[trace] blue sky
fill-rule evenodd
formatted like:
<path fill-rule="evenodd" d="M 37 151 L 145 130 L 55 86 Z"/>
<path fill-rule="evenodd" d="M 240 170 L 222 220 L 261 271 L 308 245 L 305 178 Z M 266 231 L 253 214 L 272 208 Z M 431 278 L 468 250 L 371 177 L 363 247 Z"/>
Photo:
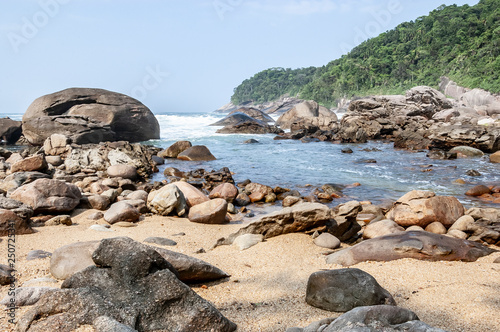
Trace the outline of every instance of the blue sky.
<path fill-rule="evenodd" d="M 139 99 L 154 112 L 210 112 L 228 102 L 234 88 L 245 79 L 262 70 L 273 67 L 289 67 L 294 68 L 324 65 L 337 58 L 364 39 L 393 28 L 402 22 L 416 19 L 443 4 L 474 5 L 479 1 L 383 0 L 276 0 L 270 1 L 246 0 L 2 0 L 0 4 L 0 47 L 2 59 L 0 66 L 0 84 L 1 114 L 23 113 L 32 101 L 39 96 L 71 87 L 97 87 L 131 95 Z"/>

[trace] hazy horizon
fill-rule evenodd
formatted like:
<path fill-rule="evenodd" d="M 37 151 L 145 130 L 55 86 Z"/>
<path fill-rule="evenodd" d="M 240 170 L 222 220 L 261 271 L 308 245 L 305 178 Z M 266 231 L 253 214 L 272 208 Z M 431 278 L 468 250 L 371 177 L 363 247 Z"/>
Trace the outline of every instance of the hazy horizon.
<path fill-rule="evenodd" d="M 0 96 L 3 102 L 2 114 L 23 113 L 33 100 L 41 96 L 71 87 L 101 88 L 126 94 L 139 99 L 155 113 L 174 112 L 210 112 L 228 103 L 235 87 L 261 70 L 274 67 L 295 68 L 324 65 L 340 56 L 364 40 L 428 13 L 443 4 L 474 5 L 479 1 L 438 1 L 424 0 L 418 3 L 408 3 L 402 0 L 377 1 L 373 0 L 296 0 L 292 1 L 222 0 L 176 1 L 147 0 L 142 2 L 131 0 L 25 0 L 5 0 L 0 5 L 0 45 L 4 59 L 1 71 Z"/>

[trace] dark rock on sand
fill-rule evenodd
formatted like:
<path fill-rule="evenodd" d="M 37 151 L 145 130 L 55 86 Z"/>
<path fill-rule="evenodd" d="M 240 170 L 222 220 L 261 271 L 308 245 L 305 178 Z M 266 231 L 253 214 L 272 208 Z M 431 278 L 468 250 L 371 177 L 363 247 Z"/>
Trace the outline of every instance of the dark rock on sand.
<path fill-rule="evenodd" d="M 327 256 L 327 264 L 339 264 L 345 266 L 350 266 L 365 261 L 389 261 L 404 258 L 412 258 L 424 260 L 439 261 L 439 260 L 450 261 L 474 261 L 481 257 L 488 255 L 495 251 L 478 243 L 420 231 L 409 231 L 380 237 L 364 241 L 352 247 L 339 251 Z"/>
<path fill-rule="evenodd" d="M 157 119 L 149 109 L 137 100 L 122 94 L 101 89 L 81 88 L 71 88 L 37 98 L 29 107 L 23 117 L 23 134 L 30 143 L 36 145 L 42 145 L 51 134 L 56 133 L 67 135 L 75 144 L 95 143 L 106 141 L 114 141 L 125 140 L 131 142 L 136 142 L 159 138 L 160 130 Z"/>
<path fill-rule="evenodd" d="M 187 286 L 178 280 L 173 268 L 161 255 L 152 248 L 127 238 L 103 239 L 92 257 L 97 266 L 92 266 L 72 276 L 63 283 L 60 290 L 46 295 L 19 319 L 18 331 L 43 331 L 52 330 L 67 331 L 75 329 L 81 325 L 90 325 L 99 317 L 105 315 L 123 324 L 141 331 L 156 330 L 195 331 L 210 330 L 223 332 L 236 330 L 236 325 L 228 320 L 209 303 L 201 298 Z"/>
<path fill-rule="evenodd" d="M 348 269 L 343 269 L 315 272 L 310 276 L 307 284 L 306 297 L 306 301 L 309 305 L 330 311 L 341 312 L 346 312 L 356 307 L 386 304 L 393 305 L 397 305 L 390 293 L 380 286 L 376 280 L 369 274 L 359 269 L 353 268 Z"/>

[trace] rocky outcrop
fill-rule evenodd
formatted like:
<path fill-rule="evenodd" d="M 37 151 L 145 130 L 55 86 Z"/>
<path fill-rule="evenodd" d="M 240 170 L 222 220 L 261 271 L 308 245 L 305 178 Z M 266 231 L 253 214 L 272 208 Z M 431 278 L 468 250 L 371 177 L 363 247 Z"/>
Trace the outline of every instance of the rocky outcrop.
<path fill-rule="evenodd" d="M 22 127 L 21 129 L 22 122 L 13 120 L 7 117 L 3 118 L 0 118 L 0 141 L 10 145 L 16 143 L 22 135 Z"/>
<path fill-rule="evenodd" d="M 29 107 L 23 117 L 23 134 L 30 143 L 36 145 L 42 145 L 47 137 L 55 133 L 63 134 L 70 138 L 73 143 L 80 144 L 125 140 L 132 142 L 136 142 L 159 138 L 159 125 L 157 120 L 150 110 L 137 100 L 122 94 L 101 89 L 79 88 L 71 88 L 37 98 Z"/>
<path fill-rule="evenodd" d="M 404 258 L 413 258 L 423 260 L 440 261 L 475 261 L 479 258 L 490 254 L 495 251 L 478 243 L 454 238 L 422 231 L 408 231 L 399 233 L 388 235 L 364 241 L 354 246 L 334 253 L 328 256 L 326 260 L 328 264 L 339 264 L 345 266 L 350 266 L 365 261 L 389 261 Z"/>
<path fill-rule="evenodd" d="M 259 110 L 255 108 L 243 107 L 229 113 L 226 117 L 210 125 L 213 126 L 222 126 L 235 125 L 242 122 L 255 120 L 262 124 L 266 124 L 274 121 L 270 116 Z"/>
<path fill-rule="evenodd" d="M 346 312 L 356 307 L 386 304 L 389 305 L 396 305 L 396 304 L 391 294 L 379 285 L 377 281 L 369 274 L 359 269 L 353 268 L 315 272 L 308 279 L 306 294 L 306 302 L 310 305 L 325 310 L 337 312 Z"/>
<path fill-rule="evenodd" d="M 281 116 L 275 123 L 283 129 L 290 129 L 292 125 L 305 127 L 310 126 L 315 126 L 322 130 L 328 130 L 333 128 L 337 124 L 338 120 L 336 114 L 325 107 L 321 106 L 314 101 L 310 100 L 297 105 L 293 108 Z"/>
<path fill-rule="evenodd" d="M 478 125 L 460 125 L 445 126 L 432 126 L 429 130 L 428 139 L 431 141 L 430 148 L 449 150 L 455 147 L 462 146 L 469 146 L 478 149 L 482 151 L 491 153 L 500 150 L 500 127 L 489 127 Z"/>
<path fill-rule="evenodd" d="M 18 331 L 71 331 L 82 325 L 91 325 L 99 316 L 107 316 L 139 331 L 159 330 L 184 331 L 216 331 L 227 332 L 236 330 L 236 325 L 228 320 L 208 302 L 204 300 L 177 278 L 174 268 L 157 252 L 152 248 L 127 238 L 103 239 L 91 257 L 96 265 L 75 274 L 63 282 L 60 290 L 48 294 L 20 318 L 17 327 Z"/>

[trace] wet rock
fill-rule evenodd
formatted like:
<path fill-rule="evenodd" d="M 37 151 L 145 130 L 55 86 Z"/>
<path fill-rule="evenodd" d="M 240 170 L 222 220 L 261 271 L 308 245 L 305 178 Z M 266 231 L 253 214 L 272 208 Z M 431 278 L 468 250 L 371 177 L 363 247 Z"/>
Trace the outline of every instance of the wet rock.
<path fill-rule="evenodd" d="M 263 241 L 265 237 L 261 234 L 245 234 L 240 236 L 239 236 L 234 239 L 233 244 L 235 246 L 240 250 L 245 250 Z"/>
<path fill-rule="evenodd" d="M 251 204 L 251 200 L 250 200 L 249 196 L 244 193 L 239 193 L 235 200 L 236 201 L 234 201 L 237 206 L 246 206 L 250 204 Z"/>
<path fill-rule="evenodd" d="M 190 207 L 206 202 L 210 200 L 207 196 L 195 187 L 188 183 L 183 181 L 179 181 L 172 183 L 176 186 L 181 190 L 188 205 Z"/>
<path fill-rule="evenodd" d="M 165 159 L 161 157 L 157 156 L 153 156 L 151 157 L 153 162 L 157 165 L 164 165 L 165 163 Z"/>
<path fill-rule="evenodd" d="M 177 242 L 174 241 L 166 238 L 158 237 L 148 237 L 142 242 L 148 243 L 160 245 L 165 246 L 173 246 L 177 245 Z"/>
<path fill-rule="evenodd" d="M 237 188 L 234 184 L 228 183 L 223 183 L 216 187 L 210 192 L 209 197 L 210 199 L 219 198 L 225 199 L 228 203 L 232 203 L 235 200 L 239 193 Z"/>
<path fill-rule="evenodd" d="M 117 177 L 127 179 L 135 179 L 137 176 L 137 169 L 133 166 L 124 164 L 121 164 L 117 165 L 108 166 L 107 171 L 108 176 L 112 177 Z"/>
<path fill-rule="evenodd" d="M 288 196 L 283 199 L 283 204 L 282 202 L 283 207 L 289 207 L 294 205 L 302 201 L 300 197 L 292 196 Z"/>
<path fill-rule="evenodd" d="M 472 196 L 477 197 L 475 196 L 480 196 L 486 194 L 490 194 L 491 192 L 490 188 L 484 185 L 477 185 L 470 189 L 465 193 L 465 195 Z"/>
<path fill-rule="evenodd" d="M 284 132 L 283 130 L 273 125 L 268 125 L 267 123 L 248 117 L 248 118 L 239 122 L 235 124 L 228 125 L 222 128 L 217 130 L 216 132 L 222 134 L 283 134 Z"/>
<path fill-rule="evenodd" d="M 397 305 L 390 293 L 380 286 L 376 280 L 369 274 L 361 270 L 354 268 L 349 269 L 343 269 L 315 272 L 310 276 L 307 284 L 306 297 L 306 302 L 310 305 L 325 310 L 339 312 L 346 312 L 356 307 L 375 305 Z"/>
<path fill-rule="evenodd" d="M 320 247 L 331 249 L 334 249 L 339 248 L 341 244 L 340 240 L 331 234 L 327 233 L 323 233 L 314 239 L 314 244 Z"/>
<path fill-rule="evenodd" d="M 190 161 L 207 161 L 216 160 L 216 159 L 209 150 L 206 146 L 200 146 L 202 145 L 198 146 L 193 146 L 187 149 L 178 155 L 177 158 L 178 159 Z"/>
<path fill-rule="evenodd" d="M 484 153 L 480 150 L 472 147 L 466 146 L 459 146 L 453 148 L 448 152 L 452 153 L 456 153 L 458 157 L 480 157 L 484 156 Z"/>
<path fill-rule="evenodd" d="M 266 215 L 244 227 L 235 233 L 230 234 L 227 238 L 222 238 L 218 240 L 215 246 L 224 245 L 229 245 L 233 243 L 234 239 L 241 235 L 248 234 L 262 234 L 265 239 L 284 234 L 304 231 L 325 225 L 331 219 L 331 211 L 327 206 L 317 203 L 301 203 Z"/>
<path fill-rule="evenodd" d="M 81 192 L 75 185 L 56 180 L 44 179 L 39 179 L 29 184 L 24 185 L 17 189 L 11 194 L 10 198 L 20 201 L 33 208 L 35 213 L 46 212 L 66 212 L 71 211 L 79 204 L 81 197 Z"/>
<path fill-rule="evenodd" d="M 152 248 L 127 238 L 102 239 L 92 257 L 96 265 L 77 273 L 65 281 L 60 290 L 43 297 L 36 305 L 20 318 L 18 325 L 19 331 L 36 330 L 41 328 L 57 330 L 56 326 L 69 330 L 74 329 L 81 325 L 91 325 L 96 318 L 105 315 L 137 330 L 191 330 L 195 331 L 208 330 L 227 332 L 236 330 L 236 325 L 229 321 L 210 304 L 197 295 L 187 286 L 178 280 L 173 268 L 161 255 Z M 39 317 L 45 317 L 42 322 Z"/>
<path fill-rule="evenodd" d="M 192 222 L 208 224 L 222 224 L 227 223 L 226 217 L 227 211 L 227 203 L 224 199 L 218 198 L 197 205 L 193 207 L 189 210 L 188 219 Z"/>
<path fill-rule="evenodd" d="M 161 151 L 158 155 L 159 157 L 166 158 L 177 158 L 179 154 L 192 147 L 192 146 L 191 142 L 187 141 L 179 141 L 173 144 L 165 150 Z"/>
<path fill-rule="evenodd" d="M 327 264 L 339 264 L 345 266 L 350 266 L 365 261 L 389 261 L 404 258 L 413 258 L 423 260 L 440 261 L 474 261 L 481 257 L 491 254 L 494 250 L 477 243 L 465 240 L 461 240 L 428 232 L 414 231 L 400 233 L 388 235 L 364 241 L 352 247 L 339 251 L 327 256 Z"/>
<path fill-rule="evenodd" d="M 245 186 L 246 193 L 247 192 L 257 195 L 262 195 L 261 199 L 270 194 L 273 193 L 273 189 L 271 187 L 257 183 L 250 183 Z"/>
<path fill-rule="evenodd" d="M 22 135 L 22 127 L 21 129 L 22 122 L 13 120 L 8 117 L 0 118 L 0 140 L 9 145 L 16 143 Z"/>
<path fill-rule="evenodd" d="M 245 141 L 242 143 L 247 144 L 257 144 L 260 142 L 254 139 L 250 139 Z"/>
<path fill-rule="evenodd" d="M 456 153 L 447 152 L 442 150 L 432 150 L 427 153 L 427 157 L 431 159 L 440 160 L 449 160 L 458 158 Z"/>
<path fill-rule="evenodd" d="M 370 239 L 379 237 L 391 234 L 393 234 L 405 231 L 405 229 L 392 220 L 386 219 L 387 220 L 382 220 L 374 222 L 369 223 L 366 227 L 363 232 L 363 239 Z"/>
<path fill-rule="evenodd" d="M 37 155 L 29 157 L 28 157 L 22 160 L 18 161 L 11 166 L 11 171 L 12 173 L 19 172 L 26 172 L 43 171 L 47 169 L 47 163 L 44 156 L 42 155 Z"/>
<path fill-rule="evenodd" d="M 30 143 L 36 145 L 42 145 L 47 137 L 55 133 L 66 135 L 74 144 L 96 143 L 104 141 L 113 141 L 126 140 L 132 142 L 137 142 L 160 138 L 160 130 L 158 122 L 152 112 L 145 106 L 136 100 L 122 94 L 100 89 L 76 88 L 71 88 L 38 98 L 31 104 L 23 116 L 23 134 Z"/>
<path fill-rule="evenodd" d="M 401 226 L 406 227 L 414 225 L 425 227 L 429 224 L 435 221 L 441 222 L 445 227 L 449 227 L 460 217 L 464 214 L 464 208 L 460 202 L 454 197 L 448 196 L 435 196 L 435 193 L 428 191 L 411 191 L 398 199 L 391 210 L 387 213 L 386 217 L 394 221 Z"/>
<path fill-rule="evenodd" d="M 178 187 L 173 184 L 170 184 L 165 186 L 158 190 L 151 191 L 148 196 L 147 205 L 148 207 L 153 213 L 161 215 L 166 216 L 175 211 L 178 216 L 182 216 L 187 213 L 188 207 L 186 200 L 182 192 Z"/>
<path fill-rule="evenodd" d="M 394 142 L 394 148 L 399 149 L 416 150 L 414 151 L 428 149 L 431 143 L 431 141 L 423 136 L 423 134 L 414 130 L 404 130 L 395 137 Z"/>
<path fill-rule="evenodd" d="M 467 172 L 466 170 L 466 175 L 471 176 L 477 177 L 482 175 L 481 174 L 481 173 L 476 170 L 468 170 Z"/>
<path fill-rule="evenodd" d="M 500 163 L 500 151 L 498 151 L 490 155 L 490 162 L 493 163 Z"/>
<path fill-rule="evenodd" d="M 35 232 L 31 227 L 29 220 L 29 218 L 23 218 L 17 214 L 13 210 L 0 209 L 0 237 L 6 236 L 13 235 L 31 234 Z"/>
<path fill-rule="evenodd" d="M 340 151 L 343 153 L 348 154 L 352 154 L 353 152 L 353 150 L 349 148 L 344 148 Z"/>
<path fill-rule="evenodd" d="M 114 224 L 118 222 L 129 222 L 133 223 L 138 221 L 140 216 L 140 212 L 133 206 L 126 201 L 123 201 L 112 204 L 110 207 L 104 214 L 104 220 L 110 224 Z"/>

